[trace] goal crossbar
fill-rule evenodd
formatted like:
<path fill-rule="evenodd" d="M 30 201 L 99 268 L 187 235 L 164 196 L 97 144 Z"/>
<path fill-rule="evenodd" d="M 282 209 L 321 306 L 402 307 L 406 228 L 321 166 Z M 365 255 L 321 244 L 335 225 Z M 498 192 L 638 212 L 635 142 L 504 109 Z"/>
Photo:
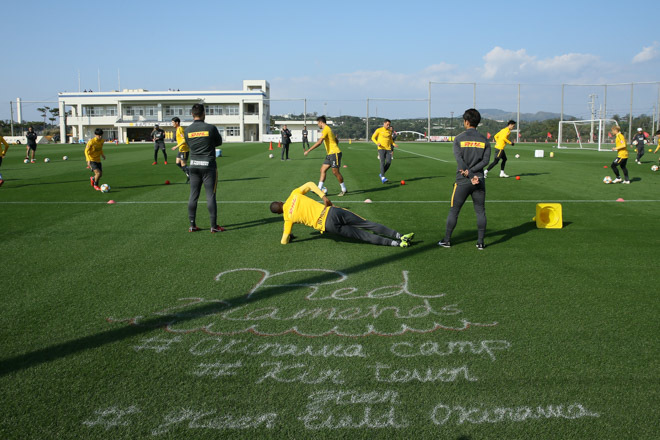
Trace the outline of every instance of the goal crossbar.
<path fill-rule="evenodd" d="M 559 121 L 557 144 L 557 148 L 572 149 L 588 149 L 602 151 L 609 151 L 609 148 L 604 146 L 607 142 L 607 131 L 613 126 L 618 126 L 618 122 L 613 119 L 594 119 L 592 120 L 581 120 Z M 568 136 L 572 136 L 574 131 L 575 142 L 570 142 L 567 140 Z"/>

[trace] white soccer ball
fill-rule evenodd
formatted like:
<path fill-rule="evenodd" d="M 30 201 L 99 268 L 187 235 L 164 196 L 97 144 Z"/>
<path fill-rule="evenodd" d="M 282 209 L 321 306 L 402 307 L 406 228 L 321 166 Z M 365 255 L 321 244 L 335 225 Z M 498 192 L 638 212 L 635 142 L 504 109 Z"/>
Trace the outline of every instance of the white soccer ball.
<path fill-rule="evenodd" d="M 652 165 L 651 170 L 655 172 L 656 170 L 657 172 L 659 168 L 658 165 Z"/>
<path fill-rule="evenodd" d="M 321 187 L 321 191 L 325 194 L 327 194 L 327 190 L 328 191 L 327 187 L 323 187 L 322 189 Z"/>
<path fill-rule="evenodd" d="M 521 155 L 517 154 L 516 153 L 515 158 L 520 158 L 520 156 Z"/>
<path fill-rule="evenodd" d="M 635 140 L 634 142 L 633 140 L 633 145 L 637 145 L 638 143 L 639 142 Z"/>
<path fill-rule="evenodd" d="M 23 162 L 26 164 L 30 163 L 29 162 L 29 159 L 25 158 Z"/>
<path fill-rule="evenodd" d="M 603 179 L 603 183 L 608 184 L 610 184 L 612 182 L 612 178 L 609 176 L 605 176 Z"/>
<path fill-rule="evenodd" d="M 101 188 L 101 192 L 106 193 L 108 193 L 110 190 L 111 189 L 109 185 L 107 184 L 102 184 L 100 188 Z"/>
<path fill-rule="evenodd" d="M 65 161 L 69 159 L 68 156 L 63 156 L 63 160 Z"/>
<path fill-rule="evenodd" d="M 273 154 L 269 154 L 269 158 L 273 159 L 272 158 L 274 157 Z"/>
<path fill-rule="evenodd" d="M 45 163 L 49 163 L 50 161 L 50 159 L 49 158 L 45 158 L 44 161 Z"/>

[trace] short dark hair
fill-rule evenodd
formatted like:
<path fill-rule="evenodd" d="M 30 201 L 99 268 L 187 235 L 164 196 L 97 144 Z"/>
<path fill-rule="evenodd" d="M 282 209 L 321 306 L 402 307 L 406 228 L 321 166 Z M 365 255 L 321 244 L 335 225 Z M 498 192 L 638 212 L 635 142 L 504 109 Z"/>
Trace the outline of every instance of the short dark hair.
<path fill-rule="evenodd" d="M 29 131 L 30 129 L 34 130 L 33 126 L 29 126 L 28 129 Z"/>
<path fill-rule="evenodd" d="M 192 110 L 191 112 L 193 117 L 200 117 L 205 114 L 205 110 L 203 105 L 198 103 L 192 106 Z"/>
<path fill-rule="evenodd" d="M 514 125 L 514 126 L 516 125 L 516 121 L 512 120 L 509 120 L 507 123 L 507 125 Z"/>
<path fill-rule="evenodd" d="M 181 122 L 179 117 L 173 117 L 171 120 L 176 123 L 179 124 L 181 123 L 179 122 Z"/>
<path fill-rule="evenodd" d="M 272 213 L 279 214 L 279 209 L 281 202 L 277 202 L 275 201 L 270 204 L 270 210 Z"/>
<path fill-rule="evenodd" d="M 391 125 L 391 121 L 389 119 L 385 119 L 384 122 L 385 124 L 385 122 L 389 122 Z"/>
<path fill-rule="evenodd" d="M 95 128 L 94 134 L 100 136 L 104 135 L 103 134 L 103 130 L 101 128 L 97 128 L 96 130 Z"/>
<path fill-rule="evenodd" d="M 467 110 L 466 110 L 463 115 L 463 120 L 467 121 L 470 126 L 471 127 L 476 128 L 479 124 L 481 120 L 481 116 L 478 110 L 474 109 L 475 108 L 471 108 Z"/>
<path fill-rule="evenodd" d="M 317 117 L 316 121 L 319 122 L 323 122 L 325 124 L 327 123 L 326 118 L 323 114 L 322 116 Z"/>

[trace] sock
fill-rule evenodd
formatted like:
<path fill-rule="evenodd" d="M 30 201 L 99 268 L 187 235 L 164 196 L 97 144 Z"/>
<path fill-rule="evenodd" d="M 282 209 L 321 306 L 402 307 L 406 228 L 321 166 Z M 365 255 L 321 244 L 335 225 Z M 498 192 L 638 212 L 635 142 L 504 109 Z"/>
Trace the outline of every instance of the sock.
<path fill-rule="evenodd" d="M 400 239 L 401 238 L 401 234 L 397 232 L 395 237 L 396 239 Z"/>
<path fill-rule="evenodd" d="M 3 180 L 2 175 L 0 172 L 0 180 Z"/>
<path fill-rule="evenodd" d="M 398 247 L 399 247 L 400 243 L 397 241 L 392 241 L 391 246 Z"/>
<path fill-rule="evenodd" d="M 187 176 L 189 177 L 190 175 L 189 171 L 189 167 L 187 166 L 186 166 L 182 167 L 182 168 Z"/>
<path fill-rule="evenodd" d="M 323 181 L 319 181 L 318 186 L 319 189 L 322 189 L 323 187 L 324 182 Z"/>
<path fill-rule="evenodd" d="M 342 182 L 341 184 L 340 182 L 340 186 L 343 192 L 346 192 L 347 190 L 345 185 L 346 184 Z"/>
<path fill-rule="evenodd" d="M 177 162 L 176 165 L 177 166 L 180 168 L 183 168 L 180 162 Z"/>
<path fill-rule="evenodd" d="M 196 223 L 194 219 L 190 219 L 189 222 L 190 220 L 190 225 L 191 227 L 195 227 L 196 225 Z"/>

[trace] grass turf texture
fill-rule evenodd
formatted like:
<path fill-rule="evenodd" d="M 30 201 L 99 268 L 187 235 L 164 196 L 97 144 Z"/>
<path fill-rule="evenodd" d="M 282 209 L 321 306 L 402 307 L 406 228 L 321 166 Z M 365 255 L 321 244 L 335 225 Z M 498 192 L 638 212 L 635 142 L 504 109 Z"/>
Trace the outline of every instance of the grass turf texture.
<path fill-rule="evenodd" d="M 561 150 L 552 158 L 534 159 L 535 144 L 507 148 L 510 179 L 497 178 L 499 165 L 487 181 L 487 250 L 477 251 L 474 213 L 470 202 L 464 206 L 449 250 L 435 246 L 442 236 L 456 167 L 448 144 L 401 144 L 387 177 L 394 183 L 380 184 L 375 149 L 370 144 L 343 144 L 343 172 L 350 194 L 338 199 L 339 185 L 330 174 L 326 182 L 333 202 L 404 233 L 415 231 L 414 245 L 408 249 L 373 246 L 318 233 L 301 225 L 293 227 L 298 239 L 286 246 L 279 245 L 283 222 L 268 211 L 268 201 L 285 199 L 294 187 L 317 179 L 323 148 L 304 158 L 299 144 L 292 145 L 290 162 L 270 158 L 264 144 L 225 145 L 219 164 L 219 217 L 226 233 L 210 235 L 203 195 L 197 212 L 202 232 L 188 233 L 185 176 L 174 164 L 153 166 L 151 145 L 106 145 L 103 182 L 113 187 L 107 195 L 92 190 L 79 145 L 40 146 L 37 164 L 23 165 L 22 148 L 11 148 L 1 167 L 6 183 L 0 190 L 0 248 L 3 264 L 0 329 L 0 437 L 5 438 L 337 438 L 628 438 L 654 438 L 658 431 L 658 327 L 656 222 L 660 215 L 660 173 L 650 172 L 651 154 L 643 166 L 629 164 L 632 185 L 603 185 L 613 153 Z M 495 325 L 388 336 L 259 336 L 253 333 L 224 334 L 252 327 L 256 333 L 281 333 L 295 327 L 300 334 L 398 333 L 404 326 L 429 330 L 434 324 L 462 328 L 464 321 Z M 565 229 L 539 231 L 531 221 L 536 202 L 563 202 Z M 246 298 L 263 273 L 245 271 L 216 275 L 239 268 L 261 268 L 273 274 L 294 269 L 322 269 L 342 272 L 348 278 L 340 283 L 336 272 L 306 271 L 275 276 Z M 401 285 L 407 270 L 409 294 L 395 295 L 397 287 L 366 293 L 380 287 Z M 107 320 L 138 317 L 142 327 Z M 317 355 L 324 346 L 344 346 L 329 356 Z M 337 396 L 338 391 L 353 391 L 357 397 Z M 418 370 L 423 380 L 405 375 Z M 300 314 L 319 307 L 326 312 Z M 332 427 L 313 429 L 327 420 Z M 318 284 L 314 289 L 294 284 Z"/>

